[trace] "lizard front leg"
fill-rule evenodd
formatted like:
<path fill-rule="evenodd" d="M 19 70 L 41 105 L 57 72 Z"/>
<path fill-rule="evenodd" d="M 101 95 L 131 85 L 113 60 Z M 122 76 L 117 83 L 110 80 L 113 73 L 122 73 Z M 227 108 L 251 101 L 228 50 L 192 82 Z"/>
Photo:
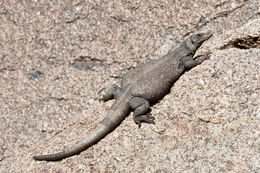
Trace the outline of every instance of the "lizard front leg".
<path fill-rule="evenodd" d="M 145 99 L 141 97 L 135 97 L 131 99 L 129 103 L 131 108 L 134 110 L 133 118 L 134 122 L 138 125 L 139 129 L 141 127 L 141 123 L 155 124 L 154 120 L 156 119 L 150 114 L 151 113 L 146 114 L 149 110 L 150 105 L 148 101 Z"/>
<path fill-rule="evenodd" d="M 186 56 L 188 57 L 184 57 L 182 60 L 182 64 L 183 64 L 185 68 L 190 69 L 198 65 L 199 63 L 197 59 L 193 59 L 193 57 L 191 56 Z"/>

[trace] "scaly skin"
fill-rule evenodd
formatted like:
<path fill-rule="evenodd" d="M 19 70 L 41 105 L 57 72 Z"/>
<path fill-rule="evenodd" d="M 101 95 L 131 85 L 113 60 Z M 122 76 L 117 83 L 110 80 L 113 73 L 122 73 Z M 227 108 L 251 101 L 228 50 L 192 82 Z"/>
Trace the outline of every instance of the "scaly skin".
<path fill-rule="evenodd" d="M 176 48 L 174 50 L 170 50 L 168 54 L 159 59 L 151 61 L 136 68 L 126 74 L 122 79 L 121 88 L 114 86 L 105 94 L 101 100 L 106 101 L 112 99 L 116 99 L 105 119 L 97 125 L 97 127 L 83 140 L 71 148 L 62 152 L 54 154 L 33 156 L 34 160 L 57 161 L 78 154 L 85 150 L 99 141 L 116 128 L 125 117 L 129 114 L 130 110 L 134 111 L 133 118 L 135 123 L 140 127 L 142 123 L 154 123 L 154 119 L 148 112 L 150 105 L 150 103 L 158 100 L 165 96 L 169 91 L 172 85 L 186 69 L 191 69 L 200 63 L 195 59 L 194 61 L 193 57 L 196 51 L 201 45 L 203 42 L 211 37 L 212 33 L 211 31 L 202 31 L 192 35 L 185 40 Z"/>

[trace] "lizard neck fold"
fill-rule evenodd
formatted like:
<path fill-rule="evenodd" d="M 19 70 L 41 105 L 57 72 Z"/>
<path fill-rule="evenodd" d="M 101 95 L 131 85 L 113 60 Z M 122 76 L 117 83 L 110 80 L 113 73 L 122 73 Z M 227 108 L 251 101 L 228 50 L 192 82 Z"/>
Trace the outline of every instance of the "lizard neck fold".
<path fill-rule="evenodd" d="M 164 59 L 168 62 L 178 62 L 175 60 L 177 60 L 181 61 L 182 59 L 183 58 L 189 56 L 193 56 L 195 54 L 196 50 L 190 50 L 188 46 L 186 41 L 188 40 L 185 40 L 182 44 L 178 45 L 174 50 L 170 51 L 169 51 L 167 55 L 165 55 Z"/>

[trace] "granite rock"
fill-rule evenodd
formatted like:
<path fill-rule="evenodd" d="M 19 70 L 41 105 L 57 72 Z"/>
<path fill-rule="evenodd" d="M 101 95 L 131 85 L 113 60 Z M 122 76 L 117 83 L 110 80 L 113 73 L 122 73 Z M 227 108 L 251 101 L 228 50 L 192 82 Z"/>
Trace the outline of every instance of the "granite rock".
<path fill-rule="evenodd" d="M 259 95 L 260 67 L 259 31 L 260 2 L 256 0 L 236 0 L 168 1 L 164 0 L 142 1 L 36 1 L 23 1 L 12 0 L 0 2 L 0 128 L 0 172 L 157 172 L 259 172 L 260 144 L 260 104 Z M 137 129 L 130 114 L 119 127 L 100 142 L 79 155 L 57 162 L 37 162 L 32 159 L 32 155 L 42 153 L 54 153 L 74 144 L 95 127 L 96 122 L 102 120 L 112 103 L 99 103 L 98 99 L 102 91 L 116 82 L 123 73 L 139 64 L 162 55 L 192 32 L 209 29 L 214 32 L 214 36 L 204 44 L 196 55 L 209 58 L 199 66 L 187 72 L 176 82 L 171 91 L 162 101 L 152 107 L 152 113 L 156 119 L 156 125 L 143 125 L 141 129 Z"/>

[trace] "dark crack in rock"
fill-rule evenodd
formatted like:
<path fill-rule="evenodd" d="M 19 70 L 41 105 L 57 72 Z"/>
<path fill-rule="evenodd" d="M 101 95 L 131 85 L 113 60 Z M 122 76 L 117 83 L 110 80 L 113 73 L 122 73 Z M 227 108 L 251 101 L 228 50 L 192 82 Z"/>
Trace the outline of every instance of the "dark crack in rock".
<path fill-rule="evenodd" d="M 97 66 L 100 67 L 98 66 L 103 66 L 104 64 L 103 65 L 103 60 L 97 59 L 98 58 L 93 58 L 89 56 L 81 56 L 77 59 L 71 64 L 72 66 L 73 67 L 80 70 L 85 70 L 85 71 L 89 70 L 93 70 L 93 67 Z"/>
<path fill-rule="evenodd" d="M 231 48 L 247 49 L 254 48 L 260 48 L 260 37 L 248 37 L 244 38 L 238 38 L 233 41 L 230 42 L 226 45 L 221 47 L 220 50 Z"/>
<path fill-rule="evenodd" d="M 28 74 L 28 77 L 30 80 L 34 80 L 40 78 L 44 73 L 38 70 L 35 71 Z"/>

